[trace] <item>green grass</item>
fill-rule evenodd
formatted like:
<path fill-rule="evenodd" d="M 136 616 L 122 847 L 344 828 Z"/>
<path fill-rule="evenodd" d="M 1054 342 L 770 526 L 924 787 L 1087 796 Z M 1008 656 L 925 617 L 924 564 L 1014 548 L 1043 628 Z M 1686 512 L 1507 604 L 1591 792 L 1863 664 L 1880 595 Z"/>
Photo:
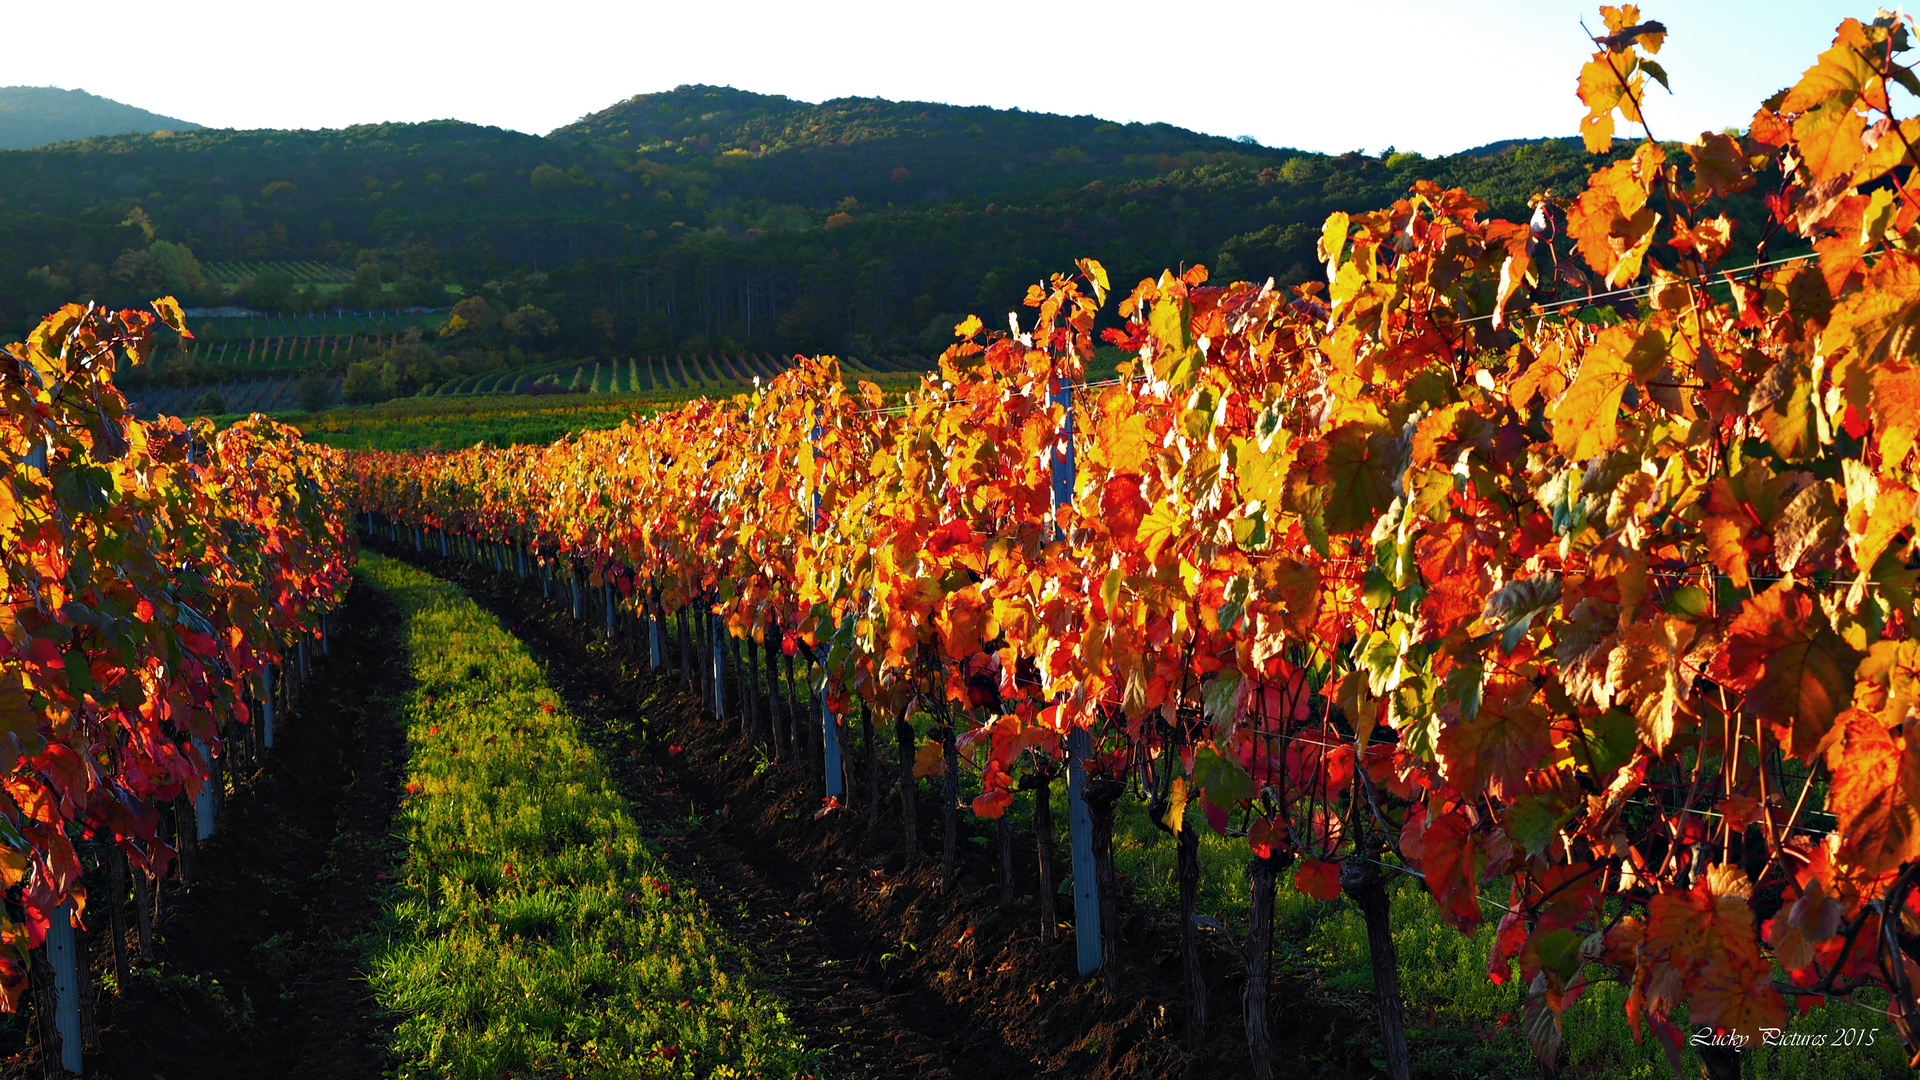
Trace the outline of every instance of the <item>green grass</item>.
<path fill-rule="evenodd" d="M 410 795 L 397 819 L 409 856 L 368 961 L 377 1000 L 397 1019 L 392 1042 L 404 1077 L 492 1080 L 505 1075 L 592 1077 L 798 1077 L 811 1059 L 777 1001 L 760 988 L 743 951 L 726 942 L 705 904 L 668 872 L 629 814 L 603 764 L 523 646 L 455 586 L 394 561 L 363 552 L 357 575 L 392 598 L 405 619 L 403 638 L 415 687 L 405 709 Z"/>

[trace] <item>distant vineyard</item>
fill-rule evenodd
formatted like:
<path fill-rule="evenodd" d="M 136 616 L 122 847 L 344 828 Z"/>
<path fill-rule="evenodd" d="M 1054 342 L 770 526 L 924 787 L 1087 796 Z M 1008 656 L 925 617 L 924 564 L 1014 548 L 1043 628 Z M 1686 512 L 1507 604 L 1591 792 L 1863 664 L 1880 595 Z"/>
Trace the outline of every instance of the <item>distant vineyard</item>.
<path fill-rule="evenodd" d="M 217 392 L 225 404 L 224 412 L 241 414 L 289 412 L 299 410 L 299 378 L 288 376 L 182 387 L 150 388 L 130 393 L 130 403 L 137 417 L 148 418 L 163 415 L 191 416 L 196 412 L 195 403 L 210 391 Z M 330 400 L 340 400 L 340 378 L 331 378 Z"/>
<path fill-rule="evenodd" d="M 335 313 L 300 315 L 211 316 L 190 320 L 195 339 L 179 343 L 178 350 L 198 365 L 234 369 L 239 372 L 278 373 L 316 367 L 337 367 L 370 351 L 391 347 L 410 329 L 418 327 L 423 333 L 435 333 L 445 321 L 444 314 L 395 312 Z"/>
<path fill-rule="evenodd" d="M 201 316 L 190 319 L 190 326 L 197 339 L 299 338 L 400 333 L 417 326 L 424 332 L 437 332 L 445 323 L 445 313 L 388 311 L 293 314 L 287 313 Z"/>
<path fill-rule="evenodd" d="M 700 355 L 642 357 L 605 361 L 543 363 L 481 373 L 444 384 L 434 392 L 434 396 L 560 393 L 734 393 L 750 388 L 755 378 L 768 382 L 790 366 L 792 361 L 766 354 L 728 356 L 710 354 Z M 846 370 L 864 377 L 908 371 L 911 365 L 850 359 L 842 362 Z"/>
<path fill-rule="evenodd" d="M 612 361 L 567 361 L 518 366 L 458 378 L 406 400 L 446 400 L 461 397 L 505 397 L 515 395 L 635 395 L 672 401 L 703 395 L 727 396 L 749 390 L 756 376 L 767 382 L 791 365 L 772 355 L 643 357 Z M 214 383 L 177 387 L 148 387 L 131 394 L 137 415 L 192 415 L 197 401 L 210 390 L 220 393 L 227 413 L 270 413 L 299 411 L 300 368 L 328 362 L 333 345 L 322 345 L 311 352 L 296 344 L 285 354 L 291 362 L 282 363 L 276 345 L 258 343 L 254 365 L 230 364 L 235 377 Z M 915 371 L 911 363 L 849 360 L 842 365 L 851 375 L 887 383 L 889 375 L 909 378 Z M 342 400 L 341 378 L 330 375 L 333 401 Z M 246 358 L 248 343 L 240 340 L 227 355 Z"/>
<path fill-rule="evenodd" d="M 346 284 L 352 281 L 352 270 L 337 264 L 308 261 L 271 261 L 267 262 L 213 262 L 200 264 L 205 276 L 224 285 L 233 286 L 246 279 L 269 273 L 283 274 L 297 284 Z"/>

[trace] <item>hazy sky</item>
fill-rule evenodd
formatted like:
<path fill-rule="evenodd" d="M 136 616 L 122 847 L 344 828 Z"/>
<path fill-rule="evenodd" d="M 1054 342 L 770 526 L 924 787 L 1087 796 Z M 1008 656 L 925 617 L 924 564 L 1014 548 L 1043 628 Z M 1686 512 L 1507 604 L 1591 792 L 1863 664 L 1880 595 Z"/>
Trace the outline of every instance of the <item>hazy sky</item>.
<path fill-rule="evenodd" d="M 95 0 L 82 18 L 64 4 L 11 0 L 0 4 L 0 39 L 12 42 L 0 82 L 77 88 L 216 128 L 315 127 L 452 117 L 541 134 L 629 96 L 699 81 L 815 101 L 855 95 L 1093 115 L 1120 121 L 1163 121 L 1219 135 L 1251 135 L 1264 144 L 1333 152 L 1396 148 L 1440 155 L 1506 137 L 1574 134 L 1580 110 L 1572 87 L 1590 46 L 1578 22 L 1600 30 L 1597 7 L 1551 0 L 1309 2 L 1041 3 L 687 2 L 336 0 L 328 5 L 219 0 Z M 1871 17 L 1874 4 L 1828 0 L 1671 0 L 1642 7 L 1671 30 L 1660 59 L 1673 79 L 1673 96 L 1655 91 L 1648 112 L 1656 137 L 1679 138 L 1748 121 L 1759 100 L 1798 78 L 1845 16 Z"/>

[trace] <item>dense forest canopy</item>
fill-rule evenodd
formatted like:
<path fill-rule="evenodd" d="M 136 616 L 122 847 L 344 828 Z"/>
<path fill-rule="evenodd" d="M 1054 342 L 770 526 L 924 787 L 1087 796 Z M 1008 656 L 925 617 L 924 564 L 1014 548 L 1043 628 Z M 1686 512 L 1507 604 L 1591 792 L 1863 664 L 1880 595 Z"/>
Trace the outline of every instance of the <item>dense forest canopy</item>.
<path fill-rule="evenodd" d="M 1320 274 L 1313 245 L 1328 212 L 1385 206 L 1419 176 L 1469 188 L 1503 217 L 1525 216 L 1532 195 L 1573 185 L 1592 164 L 1578 147 L 1553 140 L 1524 141 L 1435 161 L 1407 153 L 1316 155 L 1152 124 L 875 99 L 842 99 L 816 104 L 719 87 L 689 86 L 630 99 L 542 137 L 451 121 L 314 131 L 195 131 L 95 137 L 0 157 L 0 319 L 20 330 L 64 300 L 134 303 L 165 289 L 191 306 L 234 302 L 279 311 L 340 307 L 448 307 L 464 296 L 488 301 L 474 325 L 532 307 L 554 317 L 548 350 L 619 355 L 697 348 L 931 356 L 962 313 L 1010 306 L 1048 269 L 1093 255 L 1124 281 L 1198 262 L 1235 277 L 1298 282 Z M 223 280 L 210 267 L 307 260 L 338 267 L 353 280 L 302 287 L 271 272 Z"/>

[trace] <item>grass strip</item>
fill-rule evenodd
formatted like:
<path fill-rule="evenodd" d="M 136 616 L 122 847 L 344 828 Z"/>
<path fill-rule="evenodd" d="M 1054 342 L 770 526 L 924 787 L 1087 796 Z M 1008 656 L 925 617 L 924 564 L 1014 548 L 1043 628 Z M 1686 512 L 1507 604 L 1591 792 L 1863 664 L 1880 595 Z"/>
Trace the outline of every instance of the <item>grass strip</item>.
<path fill-rule="evenodd" d="M 744 952 L 729 943 L 701 899 L 666 870 L 563 703 L 524 646 L 454 584 L 363 550 L 357 576 L 391 597 L 406 621 L 402 633 L 414 686 L 402 714 L 409 744 L 408 797 L 395 822 L 408 848 L 407 864 L 388 896 L 389 914 L 370 951 L 370 978 L 379 1002 L 394 1016 L 398 1076 L 496 1080 L 502 1077 L 799 1077 L 812 1060 L 776 999 L 757 986 Z"/>

